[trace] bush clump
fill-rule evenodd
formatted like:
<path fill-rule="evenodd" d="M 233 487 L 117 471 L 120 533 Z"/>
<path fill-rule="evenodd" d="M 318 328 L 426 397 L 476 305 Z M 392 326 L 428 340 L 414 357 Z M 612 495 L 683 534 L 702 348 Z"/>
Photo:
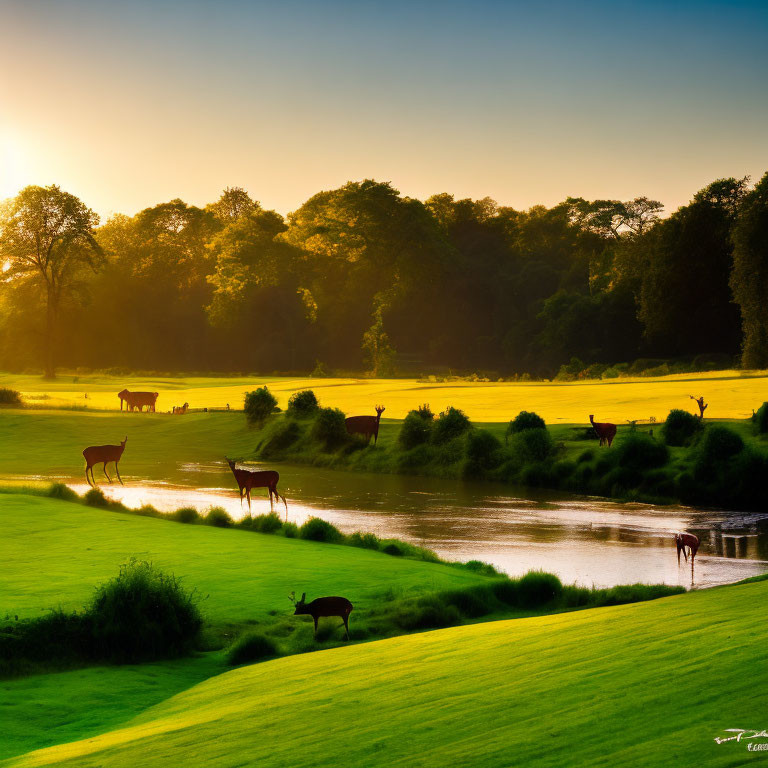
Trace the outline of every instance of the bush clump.
<path fill-rule="evenodd" d="M 670 412 L 662 428 L 662 438 L 667 445 L 674 446 L 689 446 L 702 430 L 703 428 L 702 420 L 687 411 L 679 409 L 673 409 Z"/>
<path fill-rule="evenodd" d="M 768 433 L 768 402 L 764 402 L 757 411 L 754 418 L 756 428 L 759 434 L 764 434 Z"/>
<path fill-rule="evenodd" d="M 512 434 L 517 434 L 526 430 L 537 429 L 546 429 L 545 421 L 535 412 L 521 411 L 509 424 L 507 430 L 507 435 Z"/>
<path fill-rule="evenodd" d="M 466 461 L 463 472 L 466 477 L 476 477 L 498 466 L 501 460 L 501 443 L 490 431 L 482 429 L 469 432 L 467 436 L 466 455 Z"/>
<path fill-rule="evenodd" d="M 551 436 L 546 429 L 528 429 L 514 435 L 511 445 L 513 451 L 521 463 L 541 462 L 552 456 L 555 450 L 555 446 Z"/>
<path fill-rule="evenodd" d="M 91 604 L 87 609 L 92 625 L 94 647 L 97 657 L 117 663 L 130 663 L 183 656 L 193 650 L 202 626 L 202 619 L 194 592 L 187 592 L 176 577 L 164 573 L 148 562 L 132 559 L 121 567 L 118 576 L 98 588 Z"/>
<path fill-rule="evenodd" d="M 439 594 L 432 594 L 413 600 L 403 601 L 396 609 L 393 618 L 395 624 L 404 630 L 433 629 L 454 626 L 461 622 L 461 615 L 455 605 L 450 605 Z"/>
<path fill-rule="evenodd" d="M 175 510 L 171 515 L 172 519 L 178 522 L 186 524 L 192 524 L 198 522 L 200 518 L 198 511 L 192 507 L 185 507 Z"/>
<path fill-rule="evenodd" d="M 234 522 L 228 513 L 222 507 L 211 507 L 207 512 L 203 520 L 204 523 L 211 526 L 224 528 L 231 527 Z"/>
<path fill-rule="evenodd" d="M 561 596 L 563 591 L 563 586 L 559 578 L 555 574 L 539 571 L 530 571 L 517 582 L 517 601 L 520 606 L 527 609 L 539 608 L 555 600 Z"/>
<path fill-rule="evenodd" d="M 344 539 L 343 534 L 334 526 L 326 521 L 316 517 L 310 517 L 299 529 L 300 538 L 314 541 L 332 543 L 341 543 Z"/>
<path fill-rule="evenodd" d="M 317 413 L 310 432 L 312 438 L 323 445 L 328 450 L 334 450 L 348 441 L 349 436 L 346 430 L 345 416 L 343 412 L 336 408 L 320 408 Z"/>
<path fill-rule="evenodd" d="M 85 493 L 83 500 L 86 505 L 98 508 L 106 509 L 110 508 L 111 504 L 110 500 L 106 498 L 103 492 L 100 488 L 94 487 Z"/>
<path fill-rule="evenodd" d="M 18 405 L 22 402 L 20 393 L 18 391 L 8 388 L 0 388 L 0 405 Z"/>
<path fill-rule="evenodd" d="M 405 450 L 410 450 L 418 446 L 429 442 L 432 434 L 433 422 L 433 416 L 427 405 L 427 412 L 423 412 L 421 408 L 418 410 L 411 410 L 407 415 L 402 424 L 398 437 L 398 444 Z"/>
<path fill-rule="evenodd" d="M 637 470 L 654 469 L 664 466 L 669 460 L 669 450 L 664 443 L 658 442 L 651 437 L 642 433 L 634 433 L 626 437 L 619 445 L 616 451 L 616 455 L 620 466 Z"/>
<path fill-rule="evenodd" d="M 712 466 L 728 460 L 742 451 L 744 447 L 744 443 L 741 437 L 730 429 L 722 425 L 715 424 L 709 426 L 705 431 L 701 443 L 698 463 L 707 466 Z"/>
<path fill-rule="evenodd" d="M 263 386 L 245 394 L 244 409 L 249 423 L 258 424 L 263 422 L 269 415 L 273 413 L 277 405 L 277 400 L 269 390 L 267 386 Z"/>
<path fill-rule="evenodd" d="M 309 418 L 315 415 L 320 407 L 317 398 L 312 390 L 302 390 L 294 393 L 289 399 L 286 413 L 295 418 Z"/>
<path fill-rule="evenodd" d="M 240 636 L 227 651 L 226 659 L 228 664 L 233 666 L 256 662 L 261 660 L 279 655 L 279 649 L 273 640 L 261 633 L 255 632 L 249 632 Z"/>
<path fill-rule="evenodd" d="M 282 528 L 283 523 L 279 515 L 275 511 L 270 513 L 259 515 L 253 518 L 250 526 L 253 531 L 267 534 L 271 534 L 276 532 Z"/>
<path fill-rule="evenodd" d="M 72 502 L 79 501 L 79 495 L 64 483 L 56 482 L 58 483 L 52 483 L 48 490 L 47 495 L 51 498 Z"/>
<path fill-rule="evenodd" d="M 373 533 L 355 532 L 347 537 L 347 543 L 352 546 L 366 549 L 377 550 L 380 548 L 380 539 Z"/>
<path fill-rule="evenodd" d="M 302 430 L 298 422 L 290 419 L 278 423 L 265 440 L 261 447 L 261 452 L 264 458 L 268 458 L 287 449 L 297 441 L 302 434 Z"/>
<path fill-rule="evenodd" d="M 470 421 L 464 412 L 459 409 L 452 407 L 448 407 L 445 411 L 440 414 L 434 424 L 432 435 L 432 442 L 439 445 L 446 443 L 464 434 L 470 430 L 472 426 Z"/>

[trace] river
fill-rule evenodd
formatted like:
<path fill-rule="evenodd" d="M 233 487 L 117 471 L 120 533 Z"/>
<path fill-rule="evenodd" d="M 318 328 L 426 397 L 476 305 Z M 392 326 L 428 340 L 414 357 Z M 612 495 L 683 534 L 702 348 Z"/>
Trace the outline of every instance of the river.
<path fill-rule="evenodd" d="M 313 514 L 329 521 L 345 532 L 370 531 L 383 538 L 394 537 L 427 547 L 449 560 L 482 560 L 515 577 L 535 568 L 554 572 L 566 583 L 603 587 L 636 582 L 702 587 L 732 582 L 768 571 L 768 516 L 678 507 L 663 507 L 525 490 L 518 494 L 508 486 L 433 478 L 355 473 L 282 465 L 279 488 L 288 498 L 288 519 L 299 524 Z M 189 505 L 202 510 L 214 505 L 224 507 L 235 519 L 242 516 L 236 485 L 228 467 L 223 463 L 177 465 L 171 476 L 133 477 L 123 475 L 125 486 L 100 484 L 106 495 L 134 508 L 148 503 L 165 512 Z M 681 529 L 697 534 L 702 542 L 695 567 L 677 562 L 673 533 Z M 265 490 L 253 497 L 253 515 L 270 511 Z M 80 494 L 89 488 L 83 481 L 62 477 Z M 282 503 L 277 511 L 286 514 Z"/>

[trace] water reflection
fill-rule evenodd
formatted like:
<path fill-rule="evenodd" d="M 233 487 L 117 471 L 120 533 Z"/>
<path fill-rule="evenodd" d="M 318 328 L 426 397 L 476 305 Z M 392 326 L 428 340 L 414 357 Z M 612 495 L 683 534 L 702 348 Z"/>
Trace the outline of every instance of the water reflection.
<path fill-rule="evenodd" d="M 313 514 L 321 516 L 345 531 L 366 530 L 383 537 L 396 537 L 429 547 L 446 558 L 458 560 L 481 559 L 515 576 L 536 567 L 557 573 L 564 582 L 600 586 L 637 582 L 661 582 L 691 587 L 691 564 L 678 565 L 672 533 L 683 529 L 694 533 L 702 540 L 692 580 L 696 587 L 727 583 L 768 571 L 768 530 L 760 515 L 738 515 L 693 509 L 617 503 L 581 497 L 558 497 L 550 493 L 526 492 L 526 497 L 510 495 L 509 487 L 418 477 L 359 474 L 281 465 L 280 486 L 288 498 L 290 520 L 300 523 Z M 134 508 L 148 503 L 165 511 L 188 505 L 203 509 L 215 505 L 224 507 L 236 519 L 248 512 L 240 507 L 235 482 L 224 462 L 207 464 L 180 464 L 168 478 L 147 471 L 151 479 L 124 477 L 126 486 L 101 485 L 106 494 Z M 269 511 L 267 494 L 253 496 L 253 514 Z M 70 483 L 80 494 L 88 489 L 84 482 Z"/>

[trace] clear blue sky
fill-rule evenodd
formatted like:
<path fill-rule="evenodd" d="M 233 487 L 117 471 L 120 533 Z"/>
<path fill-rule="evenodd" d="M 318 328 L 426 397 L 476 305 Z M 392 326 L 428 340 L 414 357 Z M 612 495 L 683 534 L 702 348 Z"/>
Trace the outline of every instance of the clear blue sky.
<path fill-rule="evenodd" d="M 697 189 L 719 176 L 761 175 L 768 167 L 768 2 L 365 2 L 180 2 L 113 2 L 0 0 L 0 198 L 28 183 L 60 183 L 101 213 L 128 212 L 178 196 L 198 205 L 215 199 L 224 185 L 242 185 L 265 205 L 287 213 L 316 191 L 366 177 L 390 181 L 405 194 L 422 198 L 441 191 L 472 197 L 487 196 L 518 208 L 554 203 L 568 196 L 627 198 L 642 194 L 662 200 L 670 210 L 686 202 Z"/>

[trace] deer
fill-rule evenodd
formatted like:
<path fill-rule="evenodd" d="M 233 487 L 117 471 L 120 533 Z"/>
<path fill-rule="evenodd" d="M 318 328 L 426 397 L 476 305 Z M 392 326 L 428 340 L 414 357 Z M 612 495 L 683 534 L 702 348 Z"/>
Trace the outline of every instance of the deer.
<path fill-rule="evenodd" d="M 608 447 L 610 447 L 617 431 L 616 425 L 611 423 L 596 423 L 592 414 L 588 417 L 599 439 L 599 445 L 607 444 Z"/>
<path fill-rule="evenodd" d="M 121 412 L 123 409 L 123 400 L 126 404 L 126 410 L 132 411 L 137 407 L 141 413 L 143 407 L 147 406 L 148 411 L 155 412 L 156 401 L 159 393 L 155 392 L 131 392 L 125 389 L 118 393 L 121 403 Z"/>
<path fill-rule="evenodd" d="M 271 509 L 274 509 L 273 502 L 273 495 L 278 501 L 282 498 L 285 505 L 286 521 L 288 508 L 286 498 L 278 492 L 277 487 L 279 479 L 279 472 L 272 470 L 253 470 L 236 468 L 236 462 L 225 457 L 228 464 L 239 486 L 241 506 L 244 492 L 248 500 L 249 515 L 251 510 L 251 498 L 250 493 L 253 488 L 268 488 Z"/>
<path fill-rule="evenodd" d="M 688 396 L 696 402 L 698 406 L 700 411 L 699 418 L 703 420 L 704 412 L 708 406 L 704 401 L 703 396 L 697 398 L 692 395 Z"/>
<path fill-rule="evenodd" d="M 686 533 L 675 533 L 675 540 L 677 552 L 678 566 L 680 563 L 680 554 L 683 553 L 686 563 L 688 560 L 688 553 L 686 549 L 690 550 L 692 568 L 694 564 L 694 560 L 700 545 L 700 541 L 698 537 L 692 534 Z"/>
<path fill-rule="evenodd" d="M 189 402 L 185 402 L 183 406 L 174 406 L 172 413 L 176 415 L 182 415 L 186 414 L 189 406 Z"/>
<path fill-rule="evenodd" d="M 288 597 L 295 606 L 294 615 L 311 615 L 314 621 L 314 634 L 317 635 L 318 621 L 319 617 L 332 617 L 337 616 L 342 619 L 345 630 L 345 639 L 349 640 L 348 618 L 354 606 L 347 598 L 336 596 L 320 597 L 307 604 L 306 599 L 306 593 L 303 593 L 301 598 L 297 603 L 294 592 Z"/>
<path fill-rule="evenodd" d="M 367 445 L 373 435 L 375 445 L 377 442 L 381 414 L 385 411 L 385 406 L 375 406 L 377 416 L 355 416 L 346 418 L 345 422 L 347 433 L 351 435 L 355 434 L 359 434 L 365 437 Z"/>
<path fill-rule="evenodd" d="M 102 463 L 103 467 L 103 471 L 110 484 L 112 481 L 106 470 L 106 465 L 113 461 L 119 482 L 124 485 L 119 472 L 118 463 L 124 451 L 127 440 L 127 436 L 119 445 L 112 445 L 92 446 L 85 449 L 83 453 L 86 463 L 86 468 L 85 472 L 87 482 L 92 486 L 96 485 L 95 479 L 93 475 L 93 466 Z M 90 469 L 90 479 L 88 474 Z"/>

